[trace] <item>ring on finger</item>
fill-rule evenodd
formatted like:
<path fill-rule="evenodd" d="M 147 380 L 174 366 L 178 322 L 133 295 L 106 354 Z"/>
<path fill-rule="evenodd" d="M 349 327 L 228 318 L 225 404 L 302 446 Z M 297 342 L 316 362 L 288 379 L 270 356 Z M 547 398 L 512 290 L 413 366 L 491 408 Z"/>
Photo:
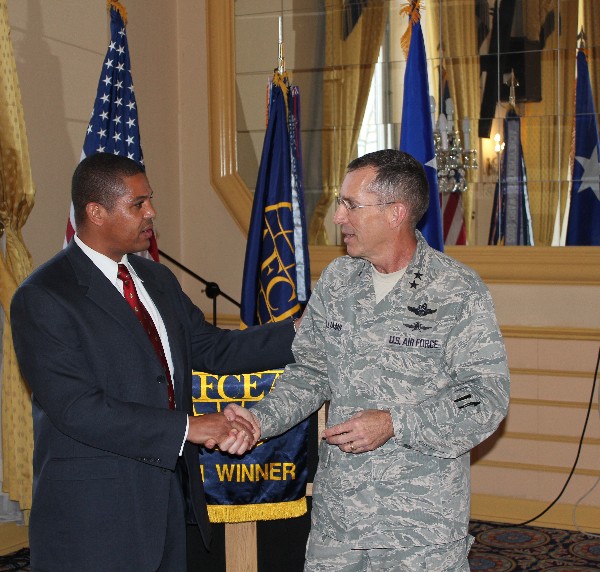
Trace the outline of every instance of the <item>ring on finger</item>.
<path fill-rule="evenodd" d="M 351 451 L 354 451 L 355 449 L 354 445 L 352 443 L 350 446 Z"/>

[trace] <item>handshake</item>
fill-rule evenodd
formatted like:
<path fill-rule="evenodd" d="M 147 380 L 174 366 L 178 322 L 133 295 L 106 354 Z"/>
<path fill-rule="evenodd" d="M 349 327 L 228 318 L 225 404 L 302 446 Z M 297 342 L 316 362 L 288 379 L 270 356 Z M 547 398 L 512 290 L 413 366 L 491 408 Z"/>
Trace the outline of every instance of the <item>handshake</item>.
<path fill-rule="evenodd" d="M 260 425 L 257 419 L 250 411 L 235 404 L 230 404 L 220 413 L 213 413 L 189 417 L 189 427 L 187 440 L 210 449 L 218 446 L 221 451 L 240 456 L 255 446 L 261 434 Z"/>
<path fill-rule="evenodd" d="M 252 412 L 235 404 L 230 404 L 220 413 L 215 413 L 189 418 L 190 423 L 187 440 L 213 449 L 217 444 L 220 450 L 231 454 L 242 455 L 256 444 L 261 435 L 260 423 Z M 345 453 L 354 455 L 372 451 L 380 447 L 395 435 L 393 423 L 390 411 L 386 409 L 372 409 L 368 410 L 360 410 L 345 421 L 329 427 L 323 431 L 321 437 L 331 445 L 336 446 Z"/>

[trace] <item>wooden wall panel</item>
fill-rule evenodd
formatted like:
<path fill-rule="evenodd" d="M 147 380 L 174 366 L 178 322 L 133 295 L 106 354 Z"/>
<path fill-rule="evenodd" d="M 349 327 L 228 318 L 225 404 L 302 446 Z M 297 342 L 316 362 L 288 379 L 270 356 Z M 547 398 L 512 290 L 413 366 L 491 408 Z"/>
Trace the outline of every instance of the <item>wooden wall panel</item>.
<path fill-rule="evenodd" d="M 472 514 L 474 518 L 503 522 L 520 522 L 533 517 L 546 508 L 559 494 L 568 478 L 576 458 L 591 396 L 600 335 L 599 330 L 575 330 L 555 328 L 507 327 L 503 329 L 511 372 L 511 401 L 507 418 L 495 435 L 472 452 Z M 580 526 L 598 532 L 600 528 L 600 487 L 592 490 L 600 479 L 600 422 L 597 386 L 576 470 L 558 503 L 532 524 L 570 529 Z M 572 514 L 576 504 L 578 518 L 574 521 Z"/>

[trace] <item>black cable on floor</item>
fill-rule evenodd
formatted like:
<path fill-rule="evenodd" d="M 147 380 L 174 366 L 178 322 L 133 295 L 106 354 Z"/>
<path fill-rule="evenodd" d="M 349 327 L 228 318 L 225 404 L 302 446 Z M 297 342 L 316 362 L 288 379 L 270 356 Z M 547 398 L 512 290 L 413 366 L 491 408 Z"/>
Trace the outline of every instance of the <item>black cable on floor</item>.
<path fill-rule="evenodd" d="M 592 407 L 600 361 L 600 347 L 599 349 L 598 356 L 594 375 L 592 388 L 586 416 L 580 439 L 576 457 L 570 472 L 562 489 L 555 499 L 541 512 L 531 519 L 518 523 L 497 523 L 497 527 L 515 527 L 524 526 L 536 520 L 548 512 L 558 501 L 562 496 L 566 489 L 574 473 L 581 453 L 583 442 L 589 419 Z"/>

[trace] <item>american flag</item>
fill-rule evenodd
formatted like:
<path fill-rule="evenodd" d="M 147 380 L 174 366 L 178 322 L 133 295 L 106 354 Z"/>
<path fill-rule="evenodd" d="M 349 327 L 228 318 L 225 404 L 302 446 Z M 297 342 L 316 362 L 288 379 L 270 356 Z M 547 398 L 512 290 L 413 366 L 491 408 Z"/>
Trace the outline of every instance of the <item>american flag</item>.
<path fill-rule="evenodd" d="M 464 222 L 464 216 L 462 200 L 462 193 L 458 192 L 440 193 L 440 204 L 442 213 L 444 240 L 444 245 L 466 245 L 466 230 Z"/>
<path fill-rule="evenodd" d="M 126 16 L 124 7 L 118 2 L 110 0 L 111 38 L 102 67 L 92 114 L 88 125 L 81 155 L 81 159 L 98 152 L 104 152 L 127 156 L 144 167 L 143 153 L 141 148 L 137 108 L 132 78 L 125 22 Z M 65 247 L 71 239 L 76 230 L 72 204 L 65 237 Z M 148 252 L 149 256 L 158 261 L 158 249 L 155 236 L 152 236 Z"/>
<path fill-rule="evenodd" d="M 440 205 L 442 216 L 443 235 L 444 245 L 466 245 L 466 229 L 464 221 L 463 198 L 462 192 L 453 192 L 451 193 L 440 193 Z M 442 79 L 440 87 L 440 94 L 439 113 L 447 115 L 446 103 L 450 98 L 450 92 L 447 73 L 446 69 L 442 67 Z M 457 172 L 455 179 L 465 176 Z"/>

